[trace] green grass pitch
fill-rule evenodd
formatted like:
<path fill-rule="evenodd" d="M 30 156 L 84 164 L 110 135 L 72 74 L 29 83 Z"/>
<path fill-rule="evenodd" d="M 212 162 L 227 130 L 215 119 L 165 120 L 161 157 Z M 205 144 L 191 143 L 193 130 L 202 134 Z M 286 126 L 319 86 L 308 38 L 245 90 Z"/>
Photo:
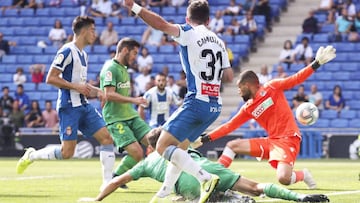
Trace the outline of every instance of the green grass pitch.
<path fill-rule="evenodd" d="M 38 161 L 34 163 L 25 171 L 23 175 L 17 175 L 15 172 L 16 159 L 9 159 L 1 158 L 0 163 L 0 203 L 75 203 L 79 197 L 93 197 L 97 195 L 101 181 L 101 168 L 99 160 L 95 159 L 85 160 L 55 161 Z M 332 203 L 360 203 L 360 182 L 359 178 L 360 170 L 360 161 L 340 160 L 298 160 L 295 167 L 297 169 L 308 168 L 312 173 L 318 184 L 318 190 L 307 190 L 305 183 L 300 183 L 289 186 L 288 188 L 300 193 L 322 193 L 328 195 Z M 126 190 L 119 189 L 114 193 L 102 201 L 106 203 L 148 202 L 160 186 L 158 182 L 147 178 L 127 184 L 130 189 Z M 241 174 L 258 182 L 272 182 L 277 183 L 275 176 L 275 171 L 265 162 L 258 162 L 255 160 L 243 160 L 239 159 L 231 165 L 231 169 Z M 257 202 L 287 202 L 285 201 L 256 197 Z"/>

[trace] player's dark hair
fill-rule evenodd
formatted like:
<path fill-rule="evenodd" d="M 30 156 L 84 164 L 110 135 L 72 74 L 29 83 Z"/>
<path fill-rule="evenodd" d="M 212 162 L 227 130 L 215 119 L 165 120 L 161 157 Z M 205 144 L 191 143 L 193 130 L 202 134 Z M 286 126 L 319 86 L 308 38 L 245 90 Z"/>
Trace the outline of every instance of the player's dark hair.
<path fill-rule="evenodd" d="M 210 9 L 207 1 L 203 0 L 193 0 L 195 1 L 191 1 L 187 9 L 187 13 L 190 20 L 195 23 L 201 25 L 199 24 L 204 24 L 208 21 L 210 14 Z"/>
<path fill-rule="evenodd" d="M 93 24 L 95 24 L 95 22 L 93 18 L 88 16 L 77 16 L 73 21 L 72 25 L 72 29 L 75 34 L 79 34 L 81 29 L 85 27 L 87 27 Z"/>
<path fill-rule="evenodd" d="M 166 77 L 166 76 L 163 72 L 159 72 L 155 75 L 160 76 Z"/>
<path fill-rule="evenodd" d="M 252 84 L 259 84 L 259 80 L 257 75 L 254 71 L 250 70 L 245 70 L 245 71 L 241 73 L 239 79 L 239 83 L 242 84 L 248 82 Z"/>
<path fill-rule="evenodd" d="M 150 131 L 150 135 L 146 138 L 148 138 L 148 141 L 151 147 L 154 149 L 156 148 L 156 144 L 160 136 L 161 131 L 161 127 L 157 127 L 159 128 L 155 128 Z"/>
<path fill-rule="evenodd" d="M 126 37 L 122 39 L 118 42 L 117 47 L 117 53 L 120 53 L 122 49 L 126 47 L 129 51 L 135 48 L 136 47 L 140 47 L 140 43 L 133 39 Z"/>
<path fill-rule="evenodd" d="M 5 89 L 9 90 L 9 87 L 8 86 L 4 86 L 3 88 L 2 86 L 2 91 L 6 90 Z"/>

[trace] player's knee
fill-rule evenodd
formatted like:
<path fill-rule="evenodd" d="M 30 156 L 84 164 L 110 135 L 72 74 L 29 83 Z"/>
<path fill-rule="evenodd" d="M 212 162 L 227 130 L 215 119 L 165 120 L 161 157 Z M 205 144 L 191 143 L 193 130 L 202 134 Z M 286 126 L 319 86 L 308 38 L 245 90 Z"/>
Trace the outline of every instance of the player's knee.
<path fill-rule="evenodd" d="M 164 158 L 169 161 L 171 160 L 171 157 L 173 153 L 176 149 L 177 147 L 173 145 L 168 146 L 165 150 L 164 149 L 163 156 Z"/>
<path fill-rule="evenodd" d="M 138 152 L 132 155 L 133 159 L 138 162 L 142 160 L 143 158 L 143 153 L 144 155 L 143 149 L 139 149 L 141 150 L 138 150 Z"/>
<path fill-rule="evenodd" d="M 283 185 L 290 185 L 291 183 L 291 177 L 282 176 L 278 176 L 278 180 L 280 184 L 281 183 Z"/>

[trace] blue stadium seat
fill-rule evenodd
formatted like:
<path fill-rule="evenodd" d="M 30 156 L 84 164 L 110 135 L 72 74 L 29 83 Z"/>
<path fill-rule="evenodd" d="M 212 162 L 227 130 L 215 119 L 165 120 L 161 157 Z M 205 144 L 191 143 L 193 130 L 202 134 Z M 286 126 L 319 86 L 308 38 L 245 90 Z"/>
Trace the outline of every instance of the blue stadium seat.
<path fill-rule="evenodd" d="M 123 17 L 121 20 L 121 25 L 135 25 L 136 23 L 136 19 L 132 17 Z"/>
<path fill-rule="evenodd" d="M 99 60 L 97 55 L 93 54 L 94 55 L 89 55 L 89 64 L 98 63 L 98 59 Z"/>
<path fill-rule="evenodd" d="M 8 18 L 2 18 L 0 22 L 0 27 L 2 27 L 5 26 L 3 27 L 8 26 Z M 0 0 L 0 2 L 1 2 L 1 1 Z"/>
<path fill-rule="evenodd" d="M 3 16 L 6 17 L 17 17 L 18 15 L 18 9 L 7 9 L 3 12 Z"/>
<path fill-rule="evenodd" d="M 22 26 L 24 27 L 16 27 L 14 30 L 14 34 L 18 36 L 29 36 L 30 30 L 30 28 L 28 27 Z M 23 37 L 26 38 L 28 37 Z"/>
<path fill-rule="evenodd" d="M 72 23 L 74 19 L 74 17 L 64 17 L 59 20 L 63 23 L 61 24 L 63 25 L 65 30 L 69 29 L 71 30 Z M 67 31 L 66 33 L 68 34 L 69 32 Z"/>
<path fill-rule="evenodd" d="M 342 95 L 346 101 L 348 101 L 352 99 L 353 99 L 353 91 L 342 91 Z"/>
<path fill-rule="evenodd" d="M 29 54 L 25 54 L 27 55 L 18 55 L 19 57 L 17 59 L 17 63 L 20 64 L 32 64 L 33 62 L 33 56 Z"/>
<path fill-rule="evenodd" d="M 50 54 L 51 55 L 56 54 L 56 53 L 58 49 L 57 47 L 53 46 L 48 46 L 44 49 L 44 53 L 46 54 Z"/>
<path fill-rule="evenodd" d="M 50 16 L 57 17 L 62 17 L 66 16 L 65 13 L 66 8 L 62 7 L 50 7 L 49 10 L 50 8 L 50 12 L 48 12 L 52 15 Z"/>
<path fill-rule="evenodd" d="M 41 83 L 40 85 L 39 83 L 38 90 L 44 92 L 48 91 L 52 91 L 53 90 L 51 85 L 49 85 L 45 83 Z"/>
<path fill-rule="evenodd" d="M 258 25 L 266 25 L 266 23 L 265 16 L 263 15 L 254 15 L 253 17 L 254 19 Z"/>
<path fill-rule="evenodd" d="M 351 73 L 346 71 L 342 71 L 342 72 L 332 74 L 332 79 L 337 81 L 341 80 L 339 81 L 348 81 L 350 79 L 350 75 Z"/>
<path fill-rule="evenodd" d="M 35 55 L 33 59 L 34 63 L 48 64 L 50 60 L 49 57 L 50 56 L 44 55 Z"/>
<path fill-rule="evenodd" d="M 12 0 L 1 0 L 0 3 L 0 7 L 7 6 L 11 6 L 12 4 Z"/>
<path fill-rule="evenodd" d="M 2 83 L 13 82 L 13 74 L 9 73 L 4 73 L 6 74 L 1 74 L 0 81 Z"/>
<path fill-rule="evenodd" d="M 120 19 L 117 17 L 108 17 L 106 20 L 106 22 L 112 22 L 115 26 L 120 24 Z"/>
<path fill-rule="evenodd" d="M 47 93 L 42 95 L 42 99 L 45 100 L 56 100 L 58 95 L 58 92 L 57 91 L 53 91 L 51 92 L 47 92 Z"/>
<path fill-rule="evenodd" d="M 247 35 L 235 35 L 234 38 L 234 42 L 237 43 L 250 44 L 250 37 Z"/>
<path fill-rule="evenodd" d="M 34 27 L 38 29 L 42 27 L 39 27 L 40 22 L 40 18 L 33 17 L 31 18 L 27 17 L 29 18 L 25 18 L 24 21 L 24 25 L 28 27 L 29 28 L 30 28 Z"/>
<path fill-rule="evenodd" d="M 165 8 L 167 9 L 162 9 L 161 12 L 163 16 L 173 16 L 177 15 L 176 7 L 170 6 L 168 7 Z"/>
<path fill-rule="evenodd" d="M 360 72 L 358 71 L 353 72 L 350 76 L 350 79 L 353 80 L 358 80 L 360 77 Z"/>
<path fill-rule="evenodd" d="M 61 7 L 70 7 L 70 8 L 72 7 L 79 6 L 75 3 L 73 2 L 75 1 L 68 1 L 64 0 L 66 1 L 61 1 Z M 69 8 L 65 8 L 67 9 Z"/>
<path fill-rule="evenodd" d="M 50 31 L 50 30 L 54 25 L 56 18 L 57 17 L 52 17 L 48 16 L 50 17 L 41 17 L 40 20 L 40 26 L 48 28 L 48 31 Z"/>
<path fill-rule="evenodd" d="M 352 128 L 360 128 L 360 118 L 356 119 L 353 119 L 349 121 L 349 127 Z"/>
<path fill-rule="evenodd" d="M 181 6 L 180 8 L 179 6 L 177 12 L 178 16 L 185 16 L 187 11 L 187 7 L 185 6 Z"/>
<path fill-rule="evenodd" d="M 99 54 L 107 54 L 109 53 L 108 48 L 107 46 L 101 45 L 94 45 L 94 47 L 92 53 Z"/>
<path fill-rule="evenodd" d="M 348 62 L 360 62 L 360 59 L 357 52 L 349 52 L 347 56 Z"/>
<path fill-rule="evenodd" d="M 7 64 L 15 64 L 16 62 L 16 56 L 14 55 L 6 55 L 2 57 L 2 63 Z"/>
<path fill-rule="evenodd" d="M 322 110 L 320 113 L 320 118 L 323 119 L 333 119 L 338 118 L 338 112 L 334 110 Z"/>
<path fill-rule="evenodd" d="M 326 24 L 322 25 L 320 29 L 320 33 L 330 33 L 334 32 L 335 28 L 335 24 Z M 324 16 L 323 14 L 322 16 Z"/>
<path fill-rule="evenodd" d="M 351 110 L 343 109 L 340 113 L 340 118 L 347 119 L 355 119 L 357 116 L 357 111 L 353 110 Z"/>
<path fill-rule="evenodd" d="M 330 128 L 347 128 L 349 126 L 348 121 L 347 119 L 335 119 L 331 120 L 330 124 Z"/>
<path fill-rule="evenodd" d="M 356 62 L 353 62 L 349 63 L 342 63 L 341 70 L 348 71 L 355 71 L 353 72 L 357 71 L 356 72 L 360 70 L 358 67 L 358 64 Z M 351 74 L 353 74 L 352 72 Z"/>
<path fill-rule="evenodd" d="M 24 8 L 20 10 L 20 16 L 25 17 L 33 17 L 34 15 L 34 9 L 30 8 Z"/>
<path fill-rule="evenodd" d="M 336 48 L 337 52 L 350 52 L 355 50 L 355 44 L 353 43 L 344 42 L 341 42 L 337 43 L 333 43 L 333 46 Z"/>
<path fill-rule="evenodd" d="M 43 93 L 44 92 L 40 92 L 32 90 L 31 92 L 27 92 L 29 96 L 30 101 L 31 100 L 35 100 L 39 101 L 41 100 Z M 40 106 L 40 101 L 39 103 Z"/>
<path fill-rule="evenodd" d="M 16 28 L 11 27 L 7 27 L 3 26 L 5 27 L 0 27 L 0 32 L 3 33 L 4 36 L 10 36 L 14 35 L 15 29 Z"/>
<path fill-rule="evenodd" d="M 22 18 L 10 17 L 12 18 L 8 18 L 8 25 L 11 26 L 23 26 L 24 22 L 23 24 L 24 19 Z"/>
<path fill-rule="evenodd" d="M 29 45 L 36 46 L 37 44 L 37 38 L 32 36 L 27 36 L 29 37 L 19 37 L 17 43 L 18 41 L 18 45 Z"/>
<path fill-rule="evenodd" d="M 351 101 L 347 101 L 346 104 L 346 105 L 350 107 L 350 109 L 351 109 L 355 110 L 360 111 L 360 102 L 357 100 L 349 100 Z M 358 116 L 360 116 L 359 114 Z"/>
<path fill-rule="evenodd" d="M 330 72 L 320 72 L 322 73 L 315 74 L 315 79 L 318 80 L 332 80 L 333 74 Z"/>
<path fill-rule="evenodd" d="M 344 89 L 342 90 L 357 90 L 357 92 L 360 88 L 360 81 L 344 81 L 343 84 L 342 88 Z"/>
<path fill-rule="evenodd" d="M 41 17 L 49 17 L 50 15 L 50 9 L 48 8 L 43 8 L 41 9 L 37 9 L 36 14 L 36 16 Z"/>
<path fill-rule="evenodd" d="M 329 128 L 329 119 L 318 119 L 318 121 L 316 121 L 312 127 L 321 128 Z"/>
<path fill-rule="evenodd" d="M 146 45 L 146 49 L 147 48 L 149 53 L 151 54 L 155 54 L 159 52 L 158 47 L 156 46 Z"/>
<path fill-rule="evenodd" d="M 316 43 L 327 43 L 328 41 L 328 34 L 318 33 L 320 34 L 315 34 L 313 35 L 313 39 L 312 41 Z"/>
<path fill-rule="evenodd" d="M 43 49 L 39 47 L 35 46 L 29 46 L 28 45 L 27 50 L 28 53 L 36 55 L 37 54 L 43 54 Z"/>
<path fill-rule="evenodd" d="M 337 53 L 336 56 L 337 57 L 332 60 L 335 62 L 348 62 L 348 54 L 346 53 Z"/>
<path fill-rule="evenodd" d="M 80 15 L 80 7 L 68 7 L 70 8 L 66 8 L 64 12 L 65 14 L 65 16 L 70 16 L 74 18 L 76 16 Z M 71 2 L 69 1 L 62 1 L 65 2 Z"/>
<path fill-rule="evenodd" d="M 174 46 L 170 45 L 164 45 L 159 47 L 159 52 L 164 54 L 165 52 L 165 54 L 174 53 Z"/>
<path fill-rule="evenodd" d="M 233 41 L 233 36 L 229 35 L 223 35 L 222 34 L 221 39 L 228 44 L 231 44 Z"/>

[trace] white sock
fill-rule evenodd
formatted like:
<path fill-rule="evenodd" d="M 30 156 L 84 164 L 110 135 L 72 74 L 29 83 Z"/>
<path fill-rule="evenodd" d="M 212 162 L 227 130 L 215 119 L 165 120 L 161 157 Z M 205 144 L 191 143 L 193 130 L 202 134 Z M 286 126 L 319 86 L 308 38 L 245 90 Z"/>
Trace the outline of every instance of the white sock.
<path fill-rule="evenodd" d="M 225 155 L 233 160 L 235 158 L 236 154 L 233 150 L 226 146 L 224 149 L 222 154 Z"/>
<path fill-rule="evenodd" d="M 291 177 L 291 179 L 290 184 L 294 184 L 296 181 L 296 174 L 293 170 Z"/>
<path fill-rule="evenodd" d="M 56 157 L 58 156 L 54 155 L 58 153 L 56 152 L 60 152 L 60 156 L 61 156 L 61 147 L 46 147 L 39 150 L 33 151 L 35 152 L 30 153 L 29 158 L 32 161 L 40 159 L 52 160 L 57 159 L 62 159 L 62 157 Z"/>
<path fill-rule="evenodd" d="M 112 178 L 112 172 L 115 161 L 115 156 L 114 152 L 106 151 L 100 151 L 100 159 L 102 166 L 103 183 L 108 183 Z"/>
<path fill-rule="evenodd" d="M 200 165 L 195 162 L 187 152 L 179 148 L 176 148 L 173 153 L 171 157 L 171 162 L 175 164 L 174 165 L 178 166 L 181 170 L 186 172 L 192 175 L 197 178 L 200 183 L 201 183 L 207 180 L 211 179 L 211 174 L 201 168 Z"/>
<path fill-rule="evenodd" d="M 165 178 L 163 183 L 160 189 L 157 193 L 157 196 L 160 197 L 165 197 L 169 195 L 172 192 L 173 188 L 181 173 L 182 172 L 181 169 L 174 165 L 173 163 L 169 162 L 167 166 L 167 169 L 165 174 Z"/>

